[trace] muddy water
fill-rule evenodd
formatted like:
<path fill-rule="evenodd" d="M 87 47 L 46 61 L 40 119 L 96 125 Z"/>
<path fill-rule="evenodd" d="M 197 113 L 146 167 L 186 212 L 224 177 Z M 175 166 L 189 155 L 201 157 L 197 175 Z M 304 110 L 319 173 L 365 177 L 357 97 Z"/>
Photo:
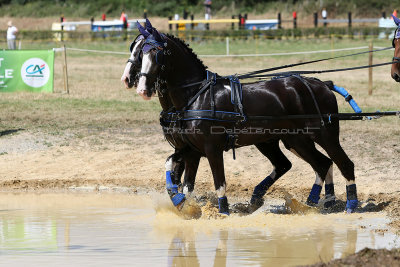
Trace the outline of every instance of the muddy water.
<path fill-rule="evenodd" d="M 385 248 L 400 247 L 399 238 L 387 230 L 388 219 L 381 213 L 368 213 L 347 215 L 343 214 L 322 215 L 318 214 L 301 215 L 282 215 L 260 212 L 243 217 L 233 215 L 225 219 L 183 220 L 171 206 L 166 196 L 156 194 L 149 196 L 110 194 L 22 194 L 0 193 L 0 266 L 22 265 L 31 266 L 110 266 L 121 265 L 144 266 L 151 264 L 155 266 L 239 266 L 243 265 L 276 266 L 308 264 L 342 257 L 367 247 L 374 248 Z"/>

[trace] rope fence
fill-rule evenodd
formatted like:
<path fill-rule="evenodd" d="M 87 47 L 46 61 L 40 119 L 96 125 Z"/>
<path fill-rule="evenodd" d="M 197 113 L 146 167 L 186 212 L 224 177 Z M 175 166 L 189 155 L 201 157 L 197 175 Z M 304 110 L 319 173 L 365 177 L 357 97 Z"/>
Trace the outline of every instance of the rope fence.
<path fill-rule="evenodd" d="M 362 46 L 358 47 L 353 47 L 337 49 L 321 50 L 304 51 L 292 52 L 269 53 L 267 54 L 240 54 L 218 55 L 197 55 L 200 57 L 206 58 L 237 57 L 263 57 L 293 55 L 311 54 L 328 53 L 344 51 L 360 50 L 370 48 L 367 46 Z M 89 49 L 71 48 L 67 47 L 66 49 L 67 51 L 84 52 L 95 53 L 110 54 L 127 55 L 131 54 L 128 52 L 121 52 L 113 51 L 99 50 Z M 64 48 L 54 48 L 54 52 L 62 52 Z M 383 47 L 374 47 L 378 49 Z"/>

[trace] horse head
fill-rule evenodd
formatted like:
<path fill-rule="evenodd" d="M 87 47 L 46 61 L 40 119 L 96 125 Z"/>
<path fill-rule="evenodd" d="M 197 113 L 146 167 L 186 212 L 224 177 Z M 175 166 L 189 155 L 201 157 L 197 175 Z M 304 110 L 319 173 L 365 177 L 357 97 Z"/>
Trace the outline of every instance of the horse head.
<path fill-rule="evenodd" d="M 142 96 L 145 100 L 149 100 L 156 92 L 156 90 L 160 89 L 159 87 L 161 79 L 161 74 L 165 67 L 165 60 L 164 58 L 167 53 L 166 49 L 168 41 L 166 37 L 161 35 L 154 27 L 153 29 L 150 23 L 146 23 L 147 28 L 152 33 L 144 41 L 141 48 L 141 52 L 143 56 L 142 61 L 141 69 L 139 75 L 139 80 L 137 88 L 137 93 Z"/>
<path fill-rule="evenodd" d="M 392 45 L 395 49 L 393 60 L 394 61 L 400 61 L 400 46 L 399 42 L 400 36 L 400 19 L 393 15 L 392 16 L 394 21 L 397 26 L 397 28 L 395 31 L 394 36 L 392 41 Z M 400 82 L 400 62 L 398 63 L 392 64 L 391 71 L 391 76 L 396 82 Z"/>
<path fill-rule="evenodd" d="M 126 89 L 134 87 L 133 86 L 137 87 L 140 72 L 142 63 L 142 53 L 141 49 L 145 39 L 149 36 L 152 29 L 150 22 L 147 23 L 151 27 L 150 29 L 146 28 L 146 29 L 137 22 L 137 26 L 140 33 L 134 40 L 131 44 L 129 49 L 131 54 L 128 60 L 123 73 L 121 80 L 125 85 Z"/>

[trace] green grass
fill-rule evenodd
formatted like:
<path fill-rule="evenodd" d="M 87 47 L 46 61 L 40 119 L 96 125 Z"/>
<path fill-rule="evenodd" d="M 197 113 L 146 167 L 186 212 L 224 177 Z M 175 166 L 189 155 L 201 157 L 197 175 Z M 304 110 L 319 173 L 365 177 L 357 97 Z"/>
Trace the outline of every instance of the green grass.
<path fill-rule="evenodd" d="M 63 58 L 60 53 L 56 53 L 55 70 L 55 94 L 6 93 L 0 94 L 0 130 L 15 129 L 21 128 L 35 131 L 44 131 L 54 134 L 61 135 L 66 131 L 74 131 L 85 136 L 84 130 L 89 127 L 110 128 L 127 128 L 149 124 L 158 125 L 158 114 L 161 109 L 157 99 L 150 101 L 144 101 L 136 95 L 135 90 L 125 90 L 119 80 L 125 65 L 128 55 L 106 55 L 99 53 L 85 53 L 74 51 L 68 51 L 68 63 L 70 95 L 61 94 L 63 90 L 62 70 Z M 349 90 L 364 111 L 387 110 L 400 110 L 400 91 L 398 85 L 390 77 L 390 67 L 381 67 L 374 69 L 374 94 L 371 98 L 367 93 L 368 81 L 367 70 L 319 75 L 314 76 L 323 79 L 329 79 Z M 300 40 L 230 40 L 230 54 L 267 53 L 320 50 L 364 46 L 368 45 L 370 40 L 328 39 Z M 233 58 L 203 58 L 205 64 L 209 66 L 210 70 L 215 71 L 222 75 L 247 72 L 253 70 L 327 57 L 342 55 L 361 51 L 360 50 L 329 53 L 267 57 Z M 295 69 L 316 70 L 364 65 L 368 64 L 368 54 L 303 66 Z M 97 42 L 65 42 L 68 47 L 115 51 L 128 51 L 129 42 Z M 210 40 L 201 42 L 190 42 L 191 46 L 197 54 L 225 54 L 225 41 Z M 41 43 L 37 42 L 29 43 L 25 42 L 23 48 L 36 49 L 48 49 L 61 44 L 51 42 Z M 393 50 L 374 53 L 374 63 L 390 61 L 393 54 Z M 339 108 L 343 112 L 351 112 L 350 106 L 338 95 Z M 374 46 L 386 47 L 390 45 L 390 40 L 381 40 L 373 39 Z M 388 125 L 399 122 L 390 118 L 384 121 Z"/>

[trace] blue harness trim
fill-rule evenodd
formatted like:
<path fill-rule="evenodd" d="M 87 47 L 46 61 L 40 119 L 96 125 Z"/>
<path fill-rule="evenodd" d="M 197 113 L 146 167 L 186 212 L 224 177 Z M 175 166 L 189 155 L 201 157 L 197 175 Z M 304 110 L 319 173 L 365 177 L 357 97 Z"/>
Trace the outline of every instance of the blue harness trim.
<path fill-rule="evenodd" d="M 307 201 L 309 203 L 318 204 L 320 198 L 320 194 L 322 190 L 322 186 L 315 184 L 314 184 L 312 188 L 308 198 Z"/>
<path fill-rule="evenodd" d="M 223 111 L 201 110 L 187 110 L 183 112 L 176 112 L 162 113 L 160 114 L 164 122 L 170 123 L 180 121 L 201 120 L 217 121 L 224 122 L 236 122 L 242 118 L 241 114 L 236 112 Z"/>
<path fill-rule="evenodd" d="M 345 88 L 334 85 L 333 90 L 343 96 L 347 102 L 349 102 L 350 105 L 355 112 L 356 113 L 361 113 L 362 111 L 361 109 L 352 97 Z"/>

